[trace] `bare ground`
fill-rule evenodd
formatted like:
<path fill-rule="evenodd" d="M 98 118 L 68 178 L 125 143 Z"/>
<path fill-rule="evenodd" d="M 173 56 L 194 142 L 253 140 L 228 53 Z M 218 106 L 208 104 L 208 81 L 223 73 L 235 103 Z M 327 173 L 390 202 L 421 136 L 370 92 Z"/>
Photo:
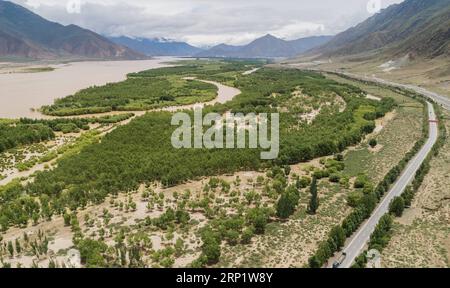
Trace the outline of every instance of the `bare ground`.
<path fill-rule="evenodd" d="M 438 156 L 431 161 L 431 169 L 418 191 L 412 204 L 411 208 L 405 210 L 404 215 L 396 221 L 392 239 L 382 254 L 382 266 L 387 267 L 450 267 L 450 154 L 450 140 L 445 143 Z M 447 131 L 450 128 L 449 113 L 446 114 L 447 119 L 446 121 Z"/>

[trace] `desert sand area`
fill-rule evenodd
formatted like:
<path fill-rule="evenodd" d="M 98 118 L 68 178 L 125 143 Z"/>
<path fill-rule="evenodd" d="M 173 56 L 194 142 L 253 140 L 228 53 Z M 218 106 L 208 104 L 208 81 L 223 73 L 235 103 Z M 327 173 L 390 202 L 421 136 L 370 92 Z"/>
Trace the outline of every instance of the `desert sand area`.
<path fill-rule="evenodd" d="M 170 66 L 167 62 L 179 60 L 178 58 L 168 57 L 162 57 L 149 60 L 129 61 L 102 61 L 76 62 L 65 64 L 60 64 L 52 66 L 55 70 L 32 73 L 0 73 L 0 84 L 1 88 L 0 99 L 0 118 L 18 118 L 22 117 L 37 118 L 44 117 L 40 113 L 32 110 L 42 106 L 52 104 L 55 99 L 64 97 L 72 94 L 83 88 L 87 88 L 94 85 L 103 85 L 107 83 L 125 80 L 128 73 L 137 72 L 148 69 L 164 67 Z M 5 63 L 0 63 L 0 71 L 9 65 Z M 36 67 L 33 63 L 29 67 Z"/>

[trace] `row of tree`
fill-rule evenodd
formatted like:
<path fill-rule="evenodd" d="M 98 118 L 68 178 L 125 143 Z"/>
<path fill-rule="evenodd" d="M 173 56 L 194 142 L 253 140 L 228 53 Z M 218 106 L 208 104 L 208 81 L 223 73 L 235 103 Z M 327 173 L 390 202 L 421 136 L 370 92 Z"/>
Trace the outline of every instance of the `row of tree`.
<path fill-rule="evenodd" d="M 379 201 L 397 179 L 408 163 L 420 149 L 425 142 L 428 136 L 427 129 L 424 128 L 422 132 L 422 137 L 407 154 L 403 157 L 401 161 L 389 171 L 374 189 L 370 187 L 357 203 L 355 208 L 353 210 L 343 221 L 341 227 L 345 233 L 346 237 L 350 237 L 371 214 Z M 340 249 L 331 249 L 335 247 L 329 245 L 329 240 L 326 240 L 319 246 L 314 255 L 310 257 L 309 262 L 310 267 L 315 268 L 321 267 Z M 355 187 L 365 188 L 367 180 L 362 179 L 355 182 Z M 424 127 L 428 127 L 427 117 L 425 116 L 424 121 Z M 428 114 L 425 105 L 424 105 L 424 116 Z M 425 104 L 425 101 L 420 101 Z M 361 185 L 358 184 L 360 181 Z"/>
<path fill-rule="evenodd" d="M 371 235 L 369 246 L 369 249 L 376 249 L 380 252 L 386 247 L 389 242 L 391 233 L 392 223 L 392 216 L 401 217 L 405 208 L 410 206 L 415 194 L 421 185 L 430 168 L 430 162 L 433 157 L 434 156 L 438 155 L 440 148 L 444 145 L 447 138 L 447 132 L 445 126 L 442 122 L 439 122 L 439 135 L 438 140 L 433 147 L 431 152 L 424 161 L 416 173 L 411 185 L 406 188 L 402 195 L 394 198 L 389 205 L 389 213 L 382 217 L 375 230 Z M 351 267 L 356 268 L 365 268 L 369 259 L 366 254 L 366 250 L 355 259 L 355 264 Z M 438 119 L 442 119 L 442 115 L 439 107 L 435 104 L 435 110 L 437 111 Z"/>

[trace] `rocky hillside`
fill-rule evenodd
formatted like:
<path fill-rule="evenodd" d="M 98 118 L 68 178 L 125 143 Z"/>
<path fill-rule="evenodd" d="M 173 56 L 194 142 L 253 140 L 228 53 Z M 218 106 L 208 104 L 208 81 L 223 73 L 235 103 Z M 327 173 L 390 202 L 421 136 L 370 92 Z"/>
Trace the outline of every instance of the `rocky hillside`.
<path fill-rule="evenodd" d="M 93 32 L 74 25 L 63 26 L 63 25 L 49 21 L 18 5 L 7 1 L 0 1 L 0 56 L 10 56 L 43 59 L 49 58 L 68 57 L 122 59 L 139 59 L 145 56 L 128 48 L 118 45 L 103 37 Z"/>
<path fill-rule="evenodd" d="M 450 46 L 450 0 L 405 0 L 404 2 L 390 6 L 377 14 L 356 26 L 349 29 L 335 36 L 331 41 L 308 52 L 309 55 L 317 54 L 328 57 L 337 56 L 342 56 L 369 53 L 386 53 L 392 57 L 408 54 L 429 58 L 433 58 L 441 55 L 445 55 L 449 56 Z"/>

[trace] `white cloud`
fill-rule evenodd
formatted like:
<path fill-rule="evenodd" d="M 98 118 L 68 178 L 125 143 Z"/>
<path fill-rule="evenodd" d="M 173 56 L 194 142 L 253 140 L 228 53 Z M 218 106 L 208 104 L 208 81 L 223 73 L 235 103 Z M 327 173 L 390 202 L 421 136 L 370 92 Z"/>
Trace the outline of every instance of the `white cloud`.
<path fill-rule="evenodd" d="M 195 45 L 215 45 L 223 42 L 231 44 L 242 44 L 250 42 L 255 38 L 269 33 L 287 39 L 292 39 L 314 35 L 326 35 L 335 34 L 344 30 L 370 16 L 367 7 L 368 0 L 249 0 L 115 0 L 79 0 L 81 4 L 80 13 L 68 13 L 66 6 L 69 0 L 11 0 L 26 7 L 46 18 L 64 24 L 75 24 L 108 35 L 124 35 L 140 37 L 162 37 L 186 41 Z M 383 7 L 403 0 L 380 0 Z"/>
<path fill-rule="evenodd" d="M 314 35 L 321 35 L 325 33 L 326 29 L 324 24 L 308 22 L 295 21 L 285 25 L 278 29 L 269 31 L 269 33 L 276 35 L 279 37 L 290 40 L 295 39 L 302 37 Z"/>

